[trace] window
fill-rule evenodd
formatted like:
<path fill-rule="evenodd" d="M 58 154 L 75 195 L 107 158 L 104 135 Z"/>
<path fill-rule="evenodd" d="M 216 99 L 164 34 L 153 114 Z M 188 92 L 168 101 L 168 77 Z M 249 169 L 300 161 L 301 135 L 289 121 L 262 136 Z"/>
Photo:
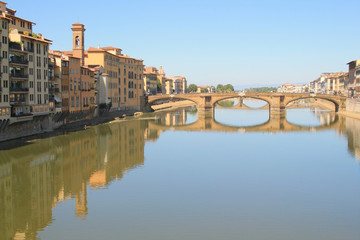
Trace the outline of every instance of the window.
<path fill-rule="evenodd" d="M 3 58 L 5 58 L 6 59 L 8 55 L 7 52 L 8 51 L 3 51 L 2 54 Z"/>
<path fill-rule="evenodd" d="M 3 29 L 7 29 L 7 22 L 3 21 L 2 23 L 2 27 Z"/>
<path fill-rule="evenodd" d="M 71 99 L 71 107 L 75 107 L 74 96 L 72 96 Z"/>
<path fill-rule="evenodd" d="M 37 69 L 37 79 L 40 80 L 41 78 L 41 69 Z"/>
<path fill-rule="evenodd" d="M 42 101 L 41 95 L 42 94 L 38 94 L 37 97 L 37 104 L 42 104 L 42 102 L 41 99 Z"/>

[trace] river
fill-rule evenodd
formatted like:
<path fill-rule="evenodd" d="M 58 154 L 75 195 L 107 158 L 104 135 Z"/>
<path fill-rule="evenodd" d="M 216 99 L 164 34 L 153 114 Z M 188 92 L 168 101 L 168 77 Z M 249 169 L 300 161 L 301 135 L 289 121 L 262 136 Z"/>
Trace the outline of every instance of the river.
<path fill-rule="evenodd" d="M 160 240 L 201 239 L 308 240 L 360 240 L 360 121 L 335 115 L 334 113 L 316 108 L 288 109 L 286 119 L 269 119 L 268 111 L 263 109 L 243 110 L 232 108 L 217 108 L 213 117 L 199 115 L 194 107 L 166 112 L 159 112 L 97 126 L 81 131 L 42 139 L 19 142 L 19 146 L 0 149 L 0 239 L 93 239 Z"/>

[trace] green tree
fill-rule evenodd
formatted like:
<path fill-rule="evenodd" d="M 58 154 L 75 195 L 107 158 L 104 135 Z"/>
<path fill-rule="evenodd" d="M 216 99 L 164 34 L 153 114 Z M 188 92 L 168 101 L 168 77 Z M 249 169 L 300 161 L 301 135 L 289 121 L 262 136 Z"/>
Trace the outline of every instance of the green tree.
<path fill-rule="evenodd" d="M 208 89 L 206 88 L 202 88 L 201 91 L 201 93 L 208 93 Z"/>
<path fill-rule="evenodd" d="M 189 88 L 189 92 L 197 92 L 197 85 L 194 84 L 190 84 L 188 88 Z"/>
<path fill-rule="evenodd" d="M 234 91 L 234 89 L 233 85 L 229 84 L 226 84 L 223 88 L 224 91 L 226 92 L 230 92 Z"/>
<path fill-rule="evenodd" d="M 218 84 L 216 88 L 216 92 L 218 93 L 222 93 L 224 90 L 224 86 L 222 84 Z"/>

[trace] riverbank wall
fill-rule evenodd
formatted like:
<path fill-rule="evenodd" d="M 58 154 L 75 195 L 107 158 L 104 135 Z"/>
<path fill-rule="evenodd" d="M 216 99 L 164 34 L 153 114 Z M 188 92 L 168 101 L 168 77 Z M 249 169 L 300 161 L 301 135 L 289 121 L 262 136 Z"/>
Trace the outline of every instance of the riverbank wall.
<path fill-rule="evenodd" d="M 94 111 L 81 112 L 75 113 L 71 113 L 65 112 L 58 114 L 54 114 L 39 116 L 34 116 L 32 120 L 22 121 L 24 122 L 18 122 L 11 124 L 4 124 L 4 127 L 0 127 L 0 142 L 19 139 L 24 138 L 32 138 L 32 136 L 39 136 L 43 134 L 51 136 L 53 132 L 55 134 L 87 129 L 87 127 L 96 125 L 112 121 L 119 118 L 123 118 L 124 115 L 129 116 L 133 116 L 136 111 L 134 110 L 121 110 L 119 111 L 114 111 L 110 112 L 106 111 L 102 111 L 98 116 L 94 116 Z"/>

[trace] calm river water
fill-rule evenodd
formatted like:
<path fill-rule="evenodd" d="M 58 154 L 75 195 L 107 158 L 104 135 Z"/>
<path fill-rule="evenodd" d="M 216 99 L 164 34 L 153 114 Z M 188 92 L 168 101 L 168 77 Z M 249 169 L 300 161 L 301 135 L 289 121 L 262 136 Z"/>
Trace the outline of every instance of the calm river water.
<path fill-rule="evenodd" d="M 332 113 L 318 109 L 303 108 L 287 110 L 287 119 L 269 119 L 268 110 L 216 109 L 213 119 L 199 116 L 193 107 L 169 112 L 146 114 L 139 119 L 116 122 L 93 127 L 87 130 L 26 142 L 20 147 L 0 151 L 0 239 L 75 239 L 180 240 L 188 239 L 205 240 L 232 240 L 236 239 L 263 240 L 360 240 L 360 121 L 336 116 Z"/>

